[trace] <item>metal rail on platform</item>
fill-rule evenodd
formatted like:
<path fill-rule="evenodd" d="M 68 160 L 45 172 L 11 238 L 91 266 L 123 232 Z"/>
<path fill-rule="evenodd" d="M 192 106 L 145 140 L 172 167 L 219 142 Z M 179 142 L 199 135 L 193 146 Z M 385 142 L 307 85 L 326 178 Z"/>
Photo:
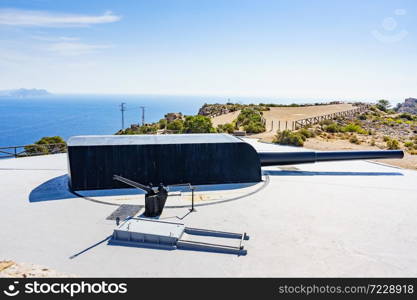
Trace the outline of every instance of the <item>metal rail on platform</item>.
<path fill-rule="evenodd" d="M 56 144 L 33 144 L 20 146 L 16 146 L 0 147 L 0 158 L 14 158 L 32 156 L 61 153 L 67 153 L 67 145 L 64 143 L 58 143 Z"/>

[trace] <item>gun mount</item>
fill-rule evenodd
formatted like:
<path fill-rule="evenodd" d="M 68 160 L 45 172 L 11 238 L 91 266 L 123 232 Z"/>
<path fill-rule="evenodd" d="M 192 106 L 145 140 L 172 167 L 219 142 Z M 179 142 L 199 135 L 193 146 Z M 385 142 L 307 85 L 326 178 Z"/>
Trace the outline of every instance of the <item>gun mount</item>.
<path fill-rule="evenodd" d="M 156 192 L 154 188 L 151 183 L 147 186 L 131 180 L 118 175 L 113 175 L 113 179 L 124 183 L 131 186 L 142 190 L 146 192 L 145 197 L 145 210 L 144 215 L 147 217 L 156 217 L 161 215 L 166 202 L 168 196 L 168 192 L 166 188 L 161 182 L 157 188 Z"/>

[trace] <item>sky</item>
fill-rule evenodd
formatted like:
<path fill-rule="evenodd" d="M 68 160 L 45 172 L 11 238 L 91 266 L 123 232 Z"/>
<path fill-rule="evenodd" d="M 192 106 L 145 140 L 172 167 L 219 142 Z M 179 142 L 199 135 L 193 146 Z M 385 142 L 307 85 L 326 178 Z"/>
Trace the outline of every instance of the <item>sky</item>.
<path fill-rule="evenodd" d="M 417 97 L 417 1 L 411 0 L 388 1 L 384 0 L 351 1 L 297 0 L 154 0 L 150 1 L 134 0 L 0 0 L 0 90 L 19 88 L 44 88 L 54 93 L 205 95 L 289 98 L 298 99 L 352 99 L 359 100 L 380 99 L 401 100 L 407 97 Z"/>

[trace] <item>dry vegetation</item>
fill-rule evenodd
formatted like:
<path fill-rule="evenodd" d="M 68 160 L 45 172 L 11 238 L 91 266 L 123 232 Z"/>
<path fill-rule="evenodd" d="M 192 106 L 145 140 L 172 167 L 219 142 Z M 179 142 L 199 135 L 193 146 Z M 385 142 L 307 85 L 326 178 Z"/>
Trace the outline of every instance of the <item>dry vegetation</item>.
<path fill-rule="evenodd" d="M 0 278 L 31 278 L 54 277 L 73 277 L 75 276 L 57 272 L 47 267 L 26 263 L 18 263 L 11 261 L 2 260 L 0 263 Z"/>

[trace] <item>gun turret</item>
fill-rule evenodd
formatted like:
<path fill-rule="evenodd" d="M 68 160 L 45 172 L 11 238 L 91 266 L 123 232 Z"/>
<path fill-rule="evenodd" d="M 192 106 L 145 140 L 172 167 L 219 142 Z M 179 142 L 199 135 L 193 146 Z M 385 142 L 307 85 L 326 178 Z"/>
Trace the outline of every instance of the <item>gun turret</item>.
<path fill-rule="evenodd" d="M 165 186 L 181 184 L 201 185 L 258 182 L 262 180 L 262 166 L 297 164 L 324 161 L 332 161 L 362 159 L 380 159 L 403 158 L 403 151 L 356 151 L 324 152 L 258 152 L 249 142 L 227 134 L 174 134 L 172 135 L 126 135 L 73 137 L 68 141 L 69 177 L 70 189 L 75 190 L 88 190 L 126 188 L 126 184 L 145 191 L 149 196 L 157 194 L 159 190 L 158 186 L 152 187 L 151 182 L 158 184 L 162 182 Z M 281 150 L 281 147 L 276 147 L 277 151 Z"/>

